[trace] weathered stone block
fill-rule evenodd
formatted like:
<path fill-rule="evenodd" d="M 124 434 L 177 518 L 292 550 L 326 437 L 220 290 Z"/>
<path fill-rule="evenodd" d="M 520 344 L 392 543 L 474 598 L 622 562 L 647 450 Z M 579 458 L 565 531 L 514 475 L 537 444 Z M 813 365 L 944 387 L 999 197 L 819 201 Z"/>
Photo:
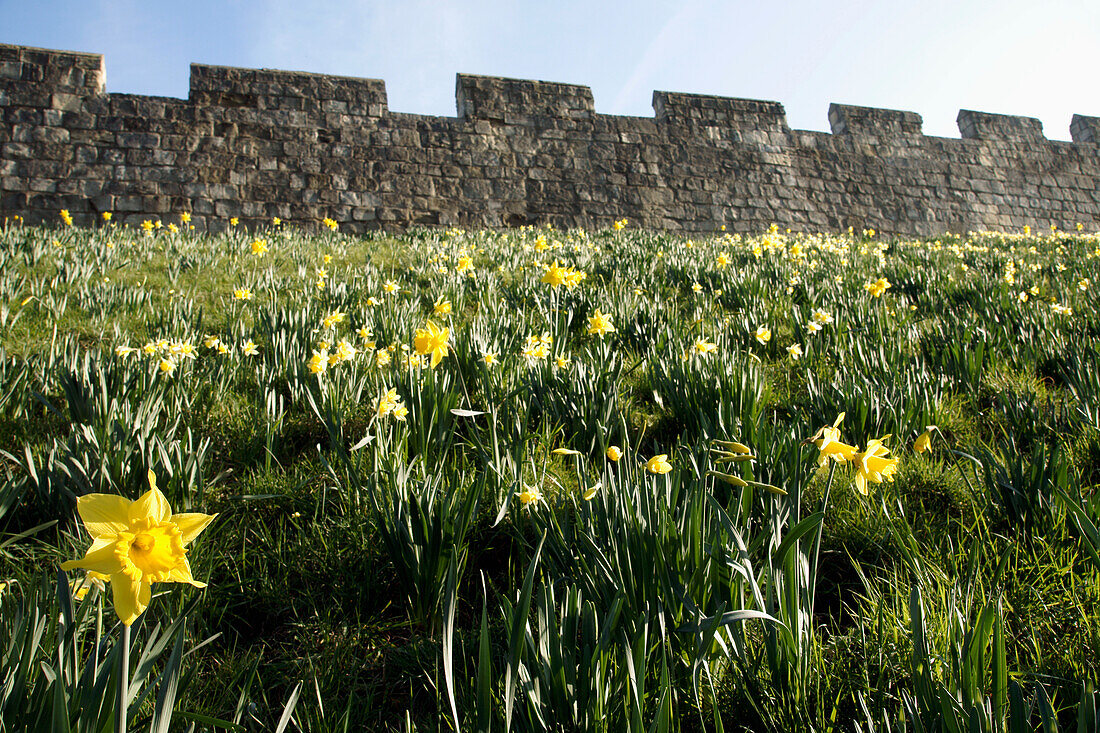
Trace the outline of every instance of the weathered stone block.
<path fill-rule="evenodd" d="M 514 124 L 526 124 L 533 117 L 588 119 L 594 114 L 594 104 L 590 88 L 585 86 L 539 81 L 533 81 L 459 74 L 456 81 L 456 104 L 459 118 L 466 120 L 493 120 L 502 122 L 510 116 Z"/>
<path fill-rule="evenodd" d="M 961 135 L 965 139 L 976 139 L 1007 142 L 1025 142 L 1034 143 L 1047 141 L 1042 131 L 1042 124 L 1040 120 L 1032 118 L 997 114 L 967 110 L 960 110 L 957 120 Z"/>
<path fill-rule="evenodd" d="M 1075 114 L 1072 119 L 1070 128 L 1071 132 L 1072 140 L 1077 143 L 1085 142 L 1088 143 L 1100 143 L 1100 117 L 1091 117 Z"/>

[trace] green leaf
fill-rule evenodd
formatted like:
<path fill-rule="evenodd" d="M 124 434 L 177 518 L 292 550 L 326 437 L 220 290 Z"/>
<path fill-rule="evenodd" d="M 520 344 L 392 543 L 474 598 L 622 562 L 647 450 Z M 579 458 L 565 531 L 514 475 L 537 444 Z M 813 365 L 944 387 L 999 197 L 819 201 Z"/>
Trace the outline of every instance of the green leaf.
<path fill-rule="evenodd" d="M 545 530 L 526 574 L 518 601 L 511 615 L 511 631 L 509 641 L 509 654 L 505 672 L 505 696 L 506 732 L 511 730 L 511 725 L 518 669 L 523 648 L 527 622 L 532 597 L 534 580 L 542 550 L 548 537 Z"/>

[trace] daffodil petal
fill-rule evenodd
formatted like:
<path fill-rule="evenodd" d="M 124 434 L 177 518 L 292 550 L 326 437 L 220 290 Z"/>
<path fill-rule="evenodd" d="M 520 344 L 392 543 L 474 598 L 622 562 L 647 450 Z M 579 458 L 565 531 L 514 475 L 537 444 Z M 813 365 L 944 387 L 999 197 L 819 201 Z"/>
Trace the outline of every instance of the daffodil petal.
<path fill-rule="evenodd" d="M 93 539 L 109 535 L 115 535 L 129 526 L 128 510 L 132 502 L 124 497 L 112 494 L 88 494 L 77 499 L 77 510 L 87 530 Z"/>
<path fill-rule="evenodd" d="M 198 513 L 183 513 L 172 515 L 171 520 L 180 529 L 182 542 L 185 546 L 191 542 L 216 518 L 217 514 L 209 515 Z"/>
<path fill-rule="evenodd" d="M 121 572 L 123 565 L 116 552 L 116 544 L 115 539 L 100 537 L 94 539 L 84 558 L 64 562 L 61 566 L 63 570 L 68 571 L 79 568 L 108 575 L 112 575 Z"/>
<path fill-rule="evenodd" d="M 207 584 L 203 582 L 197 581 L 193 578 L 191 568 L 185 557 L 181 563 L 171 570 L 169 577 L 169 582 L 184 582 L 198 588 L 204 588 Z"/>
<path fill-rule="evenodd" d="M 135 522 L 142 519 L 152 519 L 158 522 L 168 522 L 172 515 L 171 507 L 163 493 L 155 485 L 129 506 L 129 522 Z"/>
<path fill-rule="evenodd" d="M 126 626 L 130 626 L 144 611 L 148 607 L 151 597 L 151 584 L 140 580 L 134 580 L 129 576 L 122 572 L 111 575 L 111 584 L 115 609 L 120 619 Z"/>

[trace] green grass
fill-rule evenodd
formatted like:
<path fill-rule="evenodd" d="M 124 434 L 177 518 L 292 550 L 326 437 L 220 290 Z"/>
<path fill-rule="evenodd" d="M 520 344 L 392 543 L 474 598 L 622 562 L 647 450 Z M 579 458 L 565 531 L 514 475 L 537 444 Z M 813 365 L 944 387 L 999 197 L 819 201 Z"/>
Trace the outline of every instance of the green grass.
<path fill-rule="evenodd" d="M 110 725 L 107 713 L 79 704 L 117 683 L 109 663 L 85 678 L 45 673 L 70 657 L 91 670 L 118 636 L 109 593 L 92 592 L 66 617 L 67 591 L 50 587 L 61 561 L 82 556 L 89 543 L 73 508 L 86 492 L 138 496 L 151 469 L 175 510 L 219 513 L 188 556 L 205 589 L 161 582 L 135 633 L 136 652 L 151 655 L 129 711 L 134 727 L 165 721 L 237 730 L 274 729 L 286 709 L 291 730 L 923 730 L 1086 730 L 1094 723 L 1100 665 L 1100 406 L 1097 235 L 978 233 L 925 240 L 778 233 L 693 240 L 644 231 L 421 231 L 361 238 L 282 227 L 214 236 L 107 226 L 94 230 L 5 227 L 0 233 L 0 437 L 6 480 L 0 484 L 0 650 L 25 637 L 33 618 L 52 619 L 31 651 L 0 655 L 4 675 L 29 683 L 0 693 L 0 718 L 18 728 Z M 805 441 L 843 412 L 841 439 L 859 449 L 886 435 L 897 474 L 860 494 L 851 463 L 818 470 L 816 448 Z M 413 362 L 415 333 L 429 318 L 449 328 L 449 352 L 435 368 Z M 554 261 L 587 274 L 575 289 L 542 284 L 543 269 Z M 307 366 L 313 351 L 333 354 L 343 338 L 359 352 L 315 376 Z M 715 439 L 745 442 L 756 460 L 718 464 Z M 377 399 L 392 387 L 409 413 L 403 421 L 379 413 Z M 181 657 L 154 637 L 183 616 Z M 599 308 L 617 328 L 604 338 L 587 334 L 587 317 Z M 521 355 L 526 338 L 551 335 L 545 361 Z M 668 454 L 674 470 L 660 477 L 642 468 L 655 454 Z M 938 426 L 930 451 L 914 453 L 912 442 L 929 424 Z M 879 298 L 864 287 L 882 276 L 892 285 Z M 156 343 L 193 346 L 193 360 Z M 250 251 L 257 236 L 270 244 L 263 259 Z M 714 477 L 712 469 L 743 479 L 743 488 Z M 451 301 L 452 314 L 432 314 L 440 298 Z M 616 464 L 604 457 L 609 444 L 625 452 Z M 831 316 L 811 334 L 818 309 Z M 543 500 L 522 506 L 532 487 Z"/>

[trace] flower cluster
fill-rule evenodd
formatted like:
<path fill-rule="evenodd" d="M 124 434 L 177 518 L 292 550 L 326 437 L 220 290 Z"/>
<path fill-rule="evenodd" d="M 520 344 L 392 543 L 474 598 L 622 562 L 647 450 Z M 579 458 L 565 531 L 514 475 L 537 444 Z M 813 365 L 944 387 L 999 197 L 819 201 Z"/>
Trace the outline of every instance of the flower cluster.
<path fill-rule="evenodd" d="M 819 465 L 823 467 L 831 460 L 840 463 L 854 463 L 858 469 L 855 479 L 857 489 L 864 495 L 868 494 L 868 483 L 881 483 L 885 481 L 893 481 L 899 462 L 898 458 L 892 458 L 884 443 L 892 436 L 888 435 L 881 438 L 869 440 L 865 449 L 861 452 L 854 446 L 845 443 L 840 440 L 839 425 L 845 415 L 841 413 L 832 426 L 821 427 L 809 441 L 819 448 Z"/>
<path fill-rule="evenodd" d="M 571 290 L 577 287 L 587 276 L 585 272 L 569 267 L 560 266 L 556 260 L 552 264 L 546 267 L 546 271 L 541 279 L 541 283 L 548 284 L 554 289 L 562 285 Z"/>
<path fill-rule="evenodd" d="M 529 364 L 538 361 L 544 360 L 549 356 L 551 343 L 553 339 L 548 332 L 543 332 L 541 336 L 529 335 L 526 339 L 525 343 L 520 353 L 527 360 Z"/>
<path fill-rule="evenodd" d="M 391 415 L 396 419 L 400 421 L 404 421 L 408 414 L 408 408 L 401 402 L 401 397 L 397 395 L 396 388 L 391 388 L 383 391 L 373 404 L 376 414 L 380 417 L 385 417 Z"/>
<path fill-rule="evenodd" d="M 863 288 L 872 295 L 872 297 L 877 298 L 881 296 L 888 288 L 892 287 L 891 283 L 884 277 L 882 277 L 877 280 L 869 282 Z"/>

